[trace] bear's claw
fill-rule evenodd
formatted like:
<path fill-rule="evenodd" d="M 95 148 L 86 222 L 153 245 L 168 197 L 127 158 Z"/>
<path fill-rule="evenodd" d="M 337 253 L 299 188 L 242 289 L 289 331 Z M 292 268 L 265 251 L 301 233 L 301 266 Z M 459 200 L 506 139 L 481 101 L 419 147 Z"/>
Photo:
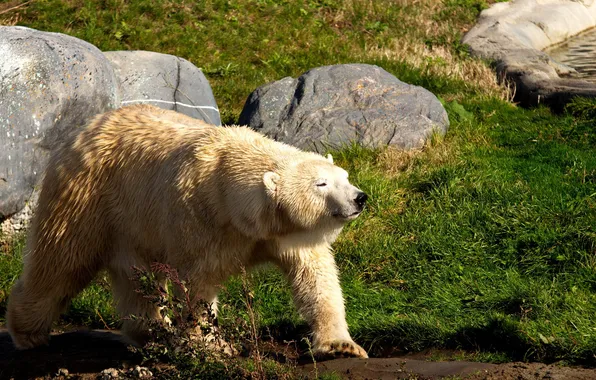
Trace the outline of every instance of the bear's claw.
<path fill-rule="evenodd" d="M 321 358 L 342 357 L 346 357 L 369 358 L 365 350 L 353 341 L 336 340 L 320 344 L 315 350 L 315 355 Z"/>

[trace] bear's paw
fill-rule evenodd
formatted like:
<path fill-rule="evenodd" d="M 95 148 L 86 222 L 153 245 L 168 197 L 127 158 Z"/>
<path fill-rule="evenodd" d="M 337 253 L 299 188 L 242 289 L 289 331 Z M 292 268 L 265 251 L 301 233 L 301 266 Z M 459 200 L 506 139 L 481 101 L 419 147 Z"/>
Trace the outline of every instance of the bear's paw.
<path fill-rule="evenodd" d="M 315 349 L 315 356 L 320 358 L 345 357 L 368 358 L 366 351 L 356 343 L 350 340 L 334 340 L 332 341 L 324 342 L 318 345 Z"/>

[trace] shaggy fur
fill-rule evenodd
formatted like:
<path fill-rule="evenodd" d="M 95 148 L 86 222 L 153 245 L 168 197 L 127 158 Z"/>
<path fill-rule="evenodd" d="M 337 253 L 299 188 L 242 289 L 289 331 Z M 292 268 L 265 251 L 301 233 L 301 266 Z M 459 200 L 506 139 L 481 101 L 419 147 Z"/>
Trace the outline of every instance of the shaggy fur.
<path fill-rule="evenodd" d="M 48 343 L 50 326 L 71 300 L 104 268 L 108 269 L 119 313 L 124 316 L 133 314 L 159 318 L 158 310 L 137 294 L 130 279 L 133 265 L 148 268 L 152 262 L 166 263 L 190 280 L 191 293 L 216 305 L 218 288 L 229 276 L 263 262 L 275 262 L 286 274 L 292 287 L 296 305 L 313 330 L 314 348 L 317 353 L 337 353 L 365 357 L 367 353 L 350 338 L 345 318 L 344 305 L 336 267 L 330 247 L 344 224 L 362 211 L 366 195 L 349 183 L 345 171 L 332 164 L 332 159 L 305 152 L 267 138 L 245 127 L 215 127 L 177 113 L 145 105 L 136 105 L 99 115 L 85 129 L 73 136 L 51 155 L 27 244 L 23 273 L 11 291 L 6 320 L 14 343 L 21 350 Z M 124 321 L 123 331 L 137 343 L 145 339 L 145 326 L 138 322 Z"/>

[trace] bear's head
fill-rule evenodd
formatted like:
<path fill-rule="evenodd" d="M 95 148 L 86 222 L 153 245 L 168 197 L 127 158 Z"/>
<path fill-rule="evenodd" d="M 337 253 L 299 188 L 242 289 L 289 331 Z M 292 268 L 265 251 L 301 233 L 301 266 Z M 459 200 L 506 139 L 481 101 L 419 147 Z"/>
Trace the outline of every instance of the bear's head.
<path fill-rule="evenodd" d="M 307 159 L 295 161 L 279 168 L 279 170 L 266 172 L 262 178 L 269 197 L 274 200 L 278 208 L 298 227 L 308 229 L 318 226 L 322 223 L 343 224 L 358 217 L 362 211 L 368 197 L 366 193 L 351 184 L 348 179 L 348 173 L 343 169 L 333 164 L 333 158 L 329 155 L 325 158 L 314 154 Z"/>

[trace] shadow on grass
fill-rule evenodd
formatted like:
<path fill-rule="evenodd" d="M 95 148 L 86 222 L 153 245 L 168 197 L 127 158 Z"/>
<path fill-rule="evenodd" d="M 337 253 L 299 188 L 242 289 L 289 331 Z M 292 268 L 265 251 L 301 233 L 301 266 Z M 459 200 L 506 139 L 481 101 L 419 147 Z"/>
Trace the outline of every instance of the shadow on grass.
<path fill-rule="evenodd" d="M 536 347 L 529 343 L 527 338 L 521 336 L 521 332 L 516 324 L 500 319 L 494 319 L 485 325 L 480 327 L 467 327 L 459 330 L 446 338 L 446 345 L 450 348 L 459 348 L 467 350 L 494 352 L 495 353 L 504 353 L 514 361 L 526 359 L 527 353 L 533 351 Z"/>
<path fill-rule="evenodd" d="M 387 357 L 401 355 L 412 352 L 418 352 L 428 349 L 452 349 L 492 354 L 501 361 L 505 357 L 510 361 L 530 361 L 543 362 L 549 364 L 563 359 L 572 364 L 583 365 L 591 367 L 596 367 L 596 359 L 591 349 L 584 349 L 570 353 L 570 348 L 554 344 L 547 345 L 526 336 L 513 321 L 495 318 L 480 326 L 461 328 L 452 333 L 447 333 L 439 327 L 416 323 L 409 321 L 401 321 L 371 328 L 362 328 L 354 338 L 368 350 L 371 357 Z"/>
<path fill-rule="evenodd" d="M 515 324 L 500 320 L 493 320 L 484 326 L 471 328 L 463 328 L 452 334 L 446 334 L 444 330 L 438 327 L 407 321 L 399 321 L 370 328 L 361 328 L 354 339 L 366 349 L 371 357 L 389 357 L 401 355 L 411 352 L 416 352 L 431 348 L 460 349 L 474 351 L 484 351 L 505 354 L 513 360 L 522 360 L 527 351 L 533 348 L 521 335 Z M 309 337 L 309 327 L 305 324 L 296 325 L 290 322 L 282 322 L 261 330 L 262 340 L 273 340 L 278 344 L 287 344 L 287 342 L 295 342 L 302 355 L 309 349 L 303 338 Z"/>

